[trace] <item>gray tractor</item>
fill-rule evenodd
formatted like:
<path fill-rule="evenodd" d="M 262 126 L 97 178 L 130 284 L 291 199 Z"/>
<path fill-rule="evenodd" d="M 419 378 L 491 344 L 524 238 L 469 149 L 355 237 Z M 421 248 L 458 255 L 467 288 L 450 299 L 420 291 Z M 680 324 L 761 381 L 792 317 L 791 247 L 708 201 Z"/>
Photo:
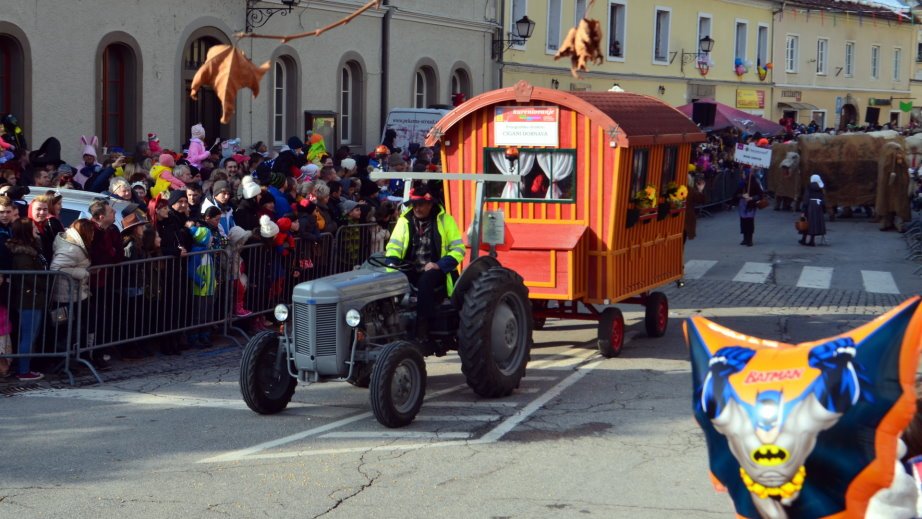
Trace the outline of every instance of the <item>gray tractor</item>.
<path fill-rule="evenodd" d="M 472 238 L 471 259 L 456 283 L 454 293 L 442 301 L 429 327 L 429 340 L 424 343 L 414 340 L 416 316 L 414 289 L 400 268 L 386 268 L 382 256 L 372 257 L 360 269 L 299 284 L 294 289 L 291 305 L 278 305 L 274 318 L 284 323 L 281 333 L 261 332 L 247 343 L 241 362 L 240 388 L 248 408 L 263 415 L 283 411 L 293 396 L 298 380 L 309 383 L 339 379 L 370 390 L 371 407 L 377 420 L 386 427 L 402 427 L 412 422 L 422 406 L 426 388 L 425 357 L 457 350 L 468 386 L 479 396 L 487 398 L 506 397 L 517 388 L 525 372 L 532 344 L 533 317 L 528 291 L 520 275 L 502 266 L 494 255 L 478 257 L 479 234 Z M 473 228 L 480 229 L 478 213 Z"/>

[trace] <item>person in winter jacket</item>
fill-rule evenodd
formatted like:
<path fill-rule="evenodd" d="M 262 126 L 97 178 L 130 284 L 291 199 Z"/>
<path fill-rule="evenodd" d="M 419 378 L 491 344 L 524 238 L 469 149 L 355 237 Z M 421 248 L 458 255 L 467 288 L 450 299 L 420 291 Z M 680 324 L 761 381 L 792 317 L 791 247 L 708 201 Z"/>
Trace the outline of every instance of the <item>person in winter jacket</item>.
<path fill-rule="evenodd" d="M 330 189 L 328 185 L 322 181 L 318 181 L 315 185 L 315 189 L 314 194 L 316 198 L 317 212 L 316 218 L 318 230 L 323 233 L 329 233 L 335 235 L 339 225 L 330 208 Z"/>
<path fill-rule="evenodd" d="M 254 231 L 258 230 L 259 224 L 259 210 L 258 197 L 261 191 L 260 186 L 256 184 L 252 176 L 248 175 L 243 178 L 241 187 L 242 195 L 242 199 L 238 204 L 234 212 L 234 219 L 237 225 L 248 231 Z"/>
<path fill-rule="evenodd" d="M 158 164 L 153 167 L 150 172 L 150 176 L 155 182 L 150 191 L 151 197 L 155 197 L 164 193 L 169 190 L 184 190 L 186 186 L 184 182 L 174 176 L 172 170 L 176 165 L 174 156 L 170 154 L 161 154 L 158 160 Z"/>
<path fill-rule="evenodd" d="M 272 166 L 271 171 L 292 177 L 296 177 L 300 176 L 300 168 L 307 164 L 307 159 L 304 153 L 304 144 L 298 137 L 294 136 L 287 140 L 288 149 L 281 151 Z"/>
<path fill-rule="evenodd" d="M 12 275 L 11 286 L 11 293 L 16 294 L 15 300 L 19 305 L 18 353 L 25 356 L 18 360 L 18 380 L 23 381 L 37 381 L 43 379 L 43 374 L 30 370 L 30 360 L 28 356 L 32 351 L 40 332 L 47 303 L 48 277 L 40 275 Z M 12 256 L 11 261 L 13 270 L 36 271 L 47 270 L 48 263 L 41 253 L 34 235 L 33 222 L 29 219 L 18 219 L 12 223 L 12 236 L 6 244 Z"/>
<path fill-rule="evenodd" d="M 55 202 L 54 197 L 47 195 L 41 195 L 34 198 L 29 206 L 28 216 L 32 220 L 37 233 L 40 250 L 47 261 L 53 256 L 53 245 L 56 237 L 59 233 L 64 232 L 63 224 L 56 218 L 50 216 L 50 208 Z"/>
<path fill-rule="evenodd" d="M 79 341 L 87 336 L 90 312 L 88 302 L 91 295 L 89 268 L 91 264 L 89 246 L 93 242 L 97 227 L 90 219 L 78 219 L 63 233 L 57 235 L 54 244 L 54 255 L 51 261 L 50 270 L 66 273 L 73 279 L 73 283 L 65 283 L 61 277 L 56 279 L 52 296 L 60 311 L 67 311 L 68 306 L 73 305 L 75 315 L 80 315 L 82 320 L 78 325 L 74 325 Z M 58 341 L 67 340 L 59 333 Z M 60 327 L 60 332 L 64 332 L 67 327 Z"/>
<path fill-rule="evenodd" d="M 211 190 L 211 194 L 206 198 L 202 204 L 202 211 L 203 215 L 210 207 L 216 207 L 221 211 L 221 215 L 218 228 L 221 235 L 226 238 L 231 228 L 235 227 L 234 210 L 230 203 L 231 197 L 229 183 L 223 180 L 219 180 L 212 185 Z"/>
<path fill-rule="evenodd" d="M 168 210 L 166 218 L 158 219 L 157 227 L 161 240 L 161 249 L 164 256 L 184 257 L 192 248 L 192 241 L 186 227 L 192 225 L 186 215 L 188 208 L 188 200 L 185 191 L 172 191 L 167 202 Z"/>
<path fill-rule="evenodd" d="M 230 260 L 230 273 L 233 280 L 235 293 L 234 304 L 234 317 L 247 317 L 253 313 L 245 308 L 245 297 L 248 279 L 242 254 L 242 248 L 252 236 L 254 232 L 245 230 L 242 227 L 236 226 L 230 229 L 227 239 L 227 249 Z"/>
<path fill-rule="evenodd" d="M 202 168 L 202 162 L 210 158 L 211 152 L 205 148 L 204 141 L 206 135 L 204 127 L 200 124 L 196 124 L 191 129 L 191 136 L 189 150 L 187 156 L 189 163 L 193 166 L 200 169 Z"/>
<path fill-rule="evenodd" d="M 214 305 L 214 301 L 216 278 L 213 254 L 204 251 L 214 250 L 213 233 L 209 225 L 196 224 L 189 229 L 192 240 L 192 253 L 188 259 L 188 274 L 192 281 L 192 294 L 193 302 L 192 307 L 195 314 L 195 324 L 204 325 L 211 321 L 211 310 Z M 195 331 L 189 335 L 189 341 L 192 346 L 203 347 L 211 347 L 211 332 L 206 328 L 201 331 Z M 212 208 L 204 215 L 207 223 L 216 224 L 221 212 L 216 208 Z"/>

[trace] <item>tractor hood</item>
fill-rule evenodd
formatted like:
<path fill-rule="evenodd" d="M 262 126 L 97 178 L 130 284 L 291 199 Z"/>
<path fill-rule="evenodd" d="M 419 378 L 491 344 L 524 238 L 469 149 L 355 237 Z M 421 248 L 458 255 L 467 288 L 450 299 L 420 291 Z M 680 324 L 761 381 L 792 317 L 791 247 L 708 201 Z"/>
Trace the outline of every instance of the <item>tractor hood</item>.
<path fill-rule="evenodd" d="M 293 290 L 293 302 L 304 304 L 334 304 L 346 302 L 360 302 L 360 306 L 367 302 L 391 296 L 401 296 L 409 291 L 409 284 L 406 276 L 399 272 L 389 272 L 367 269 L 359 269 L 348 272 L 330 276 L 311 281 L 298 284 Z"/>

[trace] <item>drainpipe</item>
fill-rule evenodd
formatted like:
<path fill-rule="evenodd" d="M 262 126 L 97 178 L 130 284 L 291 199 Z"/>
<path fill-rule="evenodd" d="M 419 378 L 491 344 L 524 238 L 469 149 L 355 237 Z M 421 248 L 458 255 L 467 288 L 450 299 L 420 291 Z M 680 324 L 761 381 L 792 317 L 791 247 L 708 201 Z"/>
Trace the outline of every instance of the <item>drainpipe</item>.
<path fill-rule="evenodd" d="M 389 55 L 390 47 L 389 45 L 391 21 L 393 10 L 390 6 L 390 0 L 383 0 L 382 4 L 386 10 L 382 22 L 381 59 L 380 101 L 380 111 L 379 130 L 378 134 L 380 135 L 385 125 L 388 111 L 388 105 L 389 61 Z"/>
<path fill-rule="evenodd" d="M 504 85 L 504 80 L 503 76 L 504 70 L 504 46 L 501 42 L 499 45 L 499 51 L 497 61 L 497 72 L 498 84 L 495 85 L 495 88 L 502 88 Z M 499 33 L 499 39 L 503 39 L 505 28 L 505 8 L 506 4 L 505 0 L 496 0 L 499 5 L 499 13 L 498 17 L 500 26 Z M 491 48 L 491 53 L 494 51 Z"/>

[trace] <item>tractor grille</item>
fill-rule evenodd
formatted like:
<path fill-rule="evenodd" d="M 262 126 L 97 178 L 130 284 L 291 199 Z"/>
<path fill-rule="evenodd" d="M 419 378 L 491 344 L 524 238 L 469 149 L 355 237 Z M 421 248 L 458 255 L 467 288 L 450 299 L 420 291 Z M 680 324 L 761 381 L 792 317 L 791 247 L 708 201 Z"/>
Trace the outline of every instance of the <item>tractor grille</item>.
<path fill-rule="evenodd" d="M 298 354 L 310 356 L 335 356 L 337 352 L 336 336 L 337 324 L 336 320 L 337 314 L 337 304 L 314 305 L 302 304 L 295 304 L 293 320 L 295 328 L 295 349 Z"/>

